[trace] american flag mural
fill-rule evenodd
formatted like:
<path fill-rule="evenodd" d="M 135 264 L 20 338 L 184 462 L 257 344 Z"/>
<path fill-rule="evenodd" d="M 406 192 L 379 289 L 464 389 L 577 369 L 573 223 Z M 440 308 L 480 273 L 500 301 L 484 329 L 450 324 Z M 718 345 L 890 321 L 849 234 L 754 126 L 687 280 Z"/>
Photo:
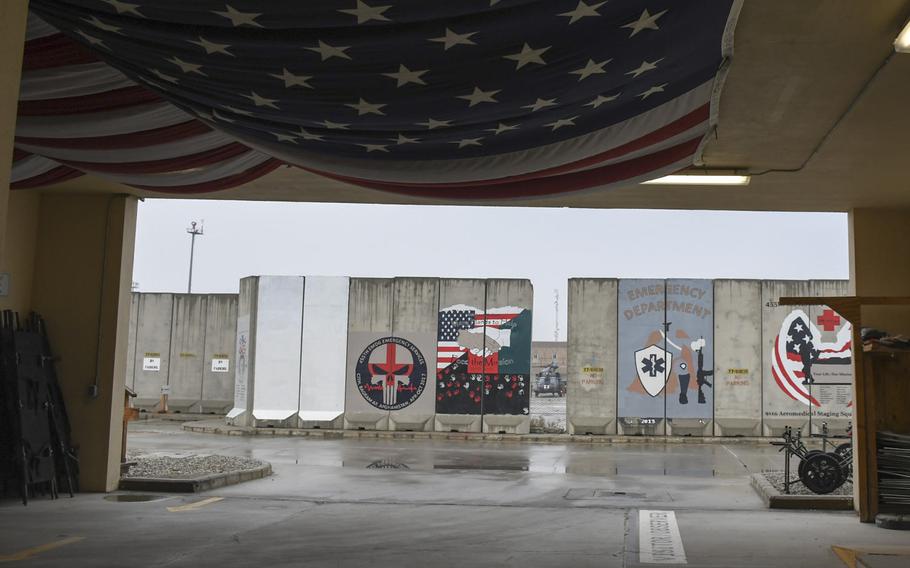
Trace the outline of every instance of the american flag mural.
<path fill-rule="evenodd" d="M 828 309 L 819 319 L 819 324 L 830 331 L 834 331 L 836 336 L 825 342 L 822 332 L 812 321 L 808 314 L 802 310 L 795 309 L 783 320 L 780 333 L 775 337 L 772 353 L 771 370 L 773 378 L 780 389 L 791 398 L 808 406 L 821 407 L 820 403 L 811 393 L 811 385 L 816 382 L 812 369 L 818 365 L 850 365 L 852 358 L 852 326 Z M 837 329 L 825 319 L 829 313 L 839 321 Z"/>
<path fill-rule="evenodd" d="M 499 358 L 501 350 L 511 346 L 512 323 L 522 314 L 527 314 L 528 310 L 512 306 L 493 308 L 487 311 L 467 305 L 459 304 L 446 307 L 439 311 L 437 346 L 437 412 L 447 414 L 481 414 L 484 392 L 490 390 L 490 382 L 500 371 Z"/>
<path fill-rule="evenodd" d="M 16 136 L 13 187 L 36 187 L 88 173 L 144 189 L 176 193 L 215 191 L 252 181 L 284 163 L 348 183 L 407 195 L 461 199 L 529 197 L 632 184 L 681 169 L 699 160 L 702 143 L 715 125 L 720 88 L 732 54 L 732 37 L 740 0 L 683 1 L 675 0 L 466 0 L 455 2 L 396 0 L 32 0 Z"/>

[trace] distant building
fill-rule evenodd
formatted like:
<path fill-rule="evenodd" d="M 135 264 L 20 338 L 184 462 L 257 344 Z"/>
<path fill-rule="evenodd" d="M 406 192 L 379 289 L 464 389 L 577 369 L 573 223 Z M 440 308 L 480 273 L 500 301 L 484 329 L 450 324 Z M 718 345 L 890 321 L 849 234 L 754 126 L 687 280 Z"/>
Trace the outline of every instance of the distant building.
<path fill-rule="evenodd" d="M 532 372 L 536 374 L 537 372 L 551 363 L 554 356 L 556 356 L 557 363 L 564 373 L 567 365 L 567 342 L 543 341 L 534 341 L 532 344 L 531 358 Z"/>

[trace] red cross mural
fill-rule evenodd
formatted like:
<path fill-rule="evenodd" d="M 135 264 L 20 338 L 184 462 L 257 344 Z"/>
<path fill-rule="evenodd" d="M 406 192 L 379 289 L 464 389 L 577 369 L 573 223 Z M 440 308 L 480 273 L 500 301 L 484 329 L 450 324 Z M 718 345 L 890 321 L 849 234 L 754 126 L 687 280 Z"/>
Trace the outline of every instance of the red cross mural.
<path fill-rule="evenodd" d="M 837 314 L 837 313 L 830 309 L 825 309 L 821 315 L 817 319 L 817 323 L 822 326 L 823 330 L 828 332 L 833 331 L 841 324 L 841 318 Z"/>
<path fill-rule="evenodd" d="M 380 376 L 385 375 L 383 386 L 383 398 L 385 404 L 395 404 L 397 401 L 397 382 L 405 382 L 410 375 L 414 367 L 413 362 L 399 362 L 396 360 L 397 350 L 397 344 L 390 342 L 386 344 L 386 352 L 385 361 L 377 363 L 369 363 L 370 373 L 375 376 Z M 405 377 L 400 379 L 396 377 Z"/>

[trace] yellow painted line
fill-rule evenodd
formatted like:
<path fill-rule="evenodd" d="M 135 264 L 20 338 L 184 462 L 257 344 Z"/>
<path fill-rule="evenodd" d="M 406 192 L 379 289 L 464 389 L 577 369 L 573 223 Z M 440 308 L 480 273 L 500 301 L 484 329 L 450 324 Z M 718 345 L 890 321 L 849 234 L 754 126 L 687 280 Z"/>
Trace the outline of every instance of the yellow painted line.
<path fill-rule="evenodd" d="M 168 512 L 181 512 L 195 510 L 220 501 L 225 498 L 220 497 L 213 497 L 185 505 L 171 507 L 167 507 Z"/>
<path fill-rule="evenodd" d="M 0 556 L 0 563 L 19 561 L 27 559 L 35 555 L 84 540 L 85 537 L 69 537 L 57 541 L 33 547 L 8 555 Z"/>
<path fill-rule="evenodd" d="M 855 546 L 851 547 L 834 545 L 832 548 L 833 552 L 850 568 L 858 568 L 859 564 L 865 566 L 862 562 L 863 556 L 870 555 L 899 556 L 910 556 L 910 547 L 898 546 Z"/>

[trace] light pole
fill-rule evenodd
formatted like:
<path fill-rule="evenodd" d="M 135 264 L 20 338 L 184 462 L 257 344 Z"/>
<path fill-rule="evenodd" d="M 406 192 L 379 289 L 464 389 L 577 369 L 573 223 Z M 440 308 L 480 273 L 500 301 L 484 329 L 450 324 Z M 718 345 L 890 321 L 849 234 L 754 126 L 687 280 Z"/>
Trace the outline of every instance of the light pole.
<path fill-rule="evenodd" d="M 197 223 L 193 220 L 190 227 L 186 229 L 186 232 L 191 235 L 191 243 L 188 280 L 187 294 L 191 293 L 193 268 L 195 239 L 197 235 L 199 236 L 203 235 L 203 227 L 201 223 L 197 229 Z"/>

